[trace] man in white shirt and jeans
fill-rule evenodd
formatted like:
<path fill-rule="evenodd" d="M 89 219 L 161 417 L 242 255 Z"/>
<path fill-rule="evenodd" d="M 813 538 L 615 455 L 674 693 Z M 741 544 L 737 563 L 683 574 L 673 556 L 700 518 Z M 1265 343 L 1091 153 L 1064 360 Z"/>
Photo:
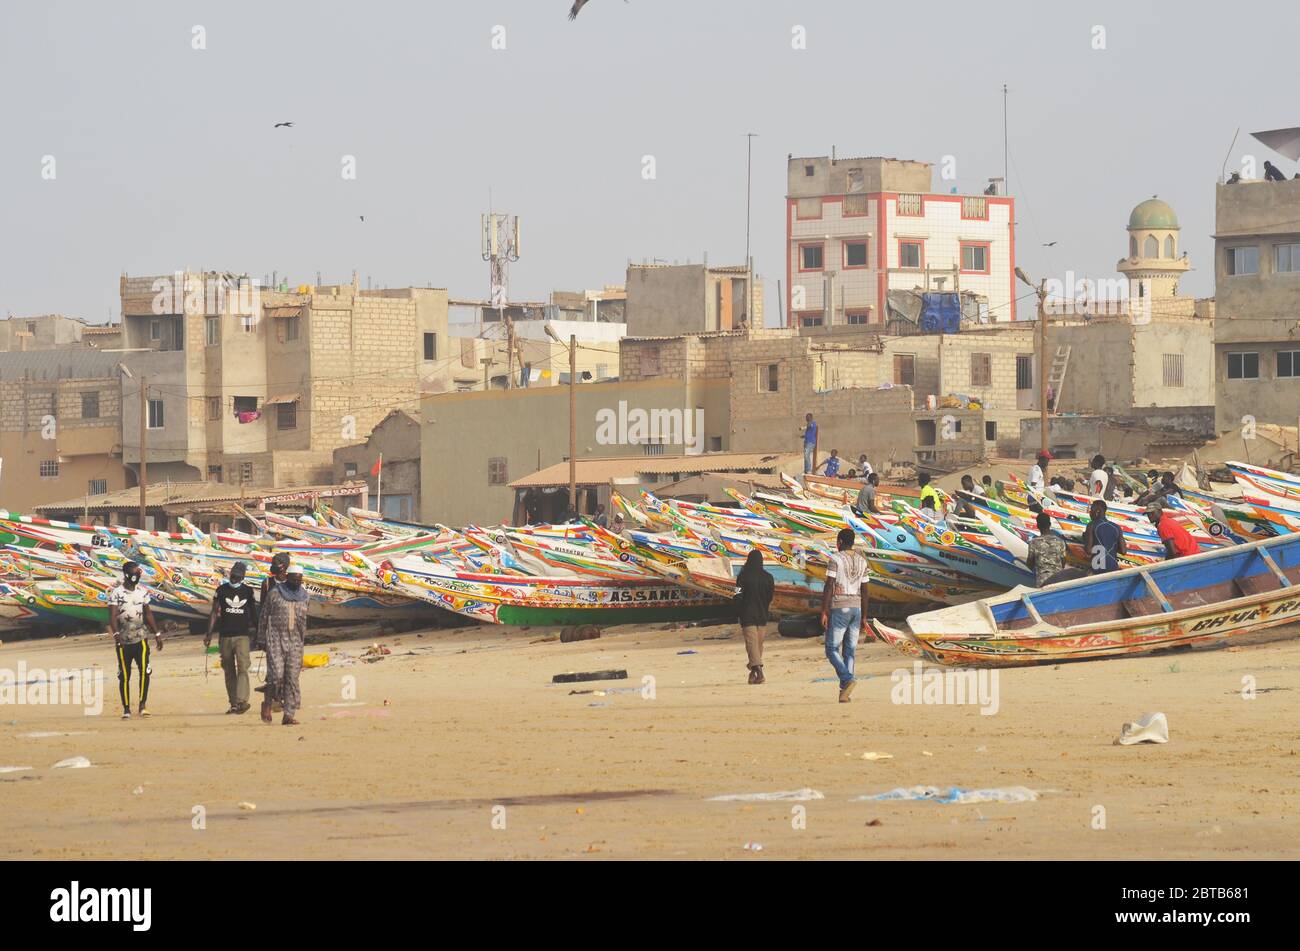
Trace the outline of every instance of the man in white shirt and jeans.
<path fill-rule="evenodd" d="M 1048 463 L 1053 459 L 1051 452 L 1043 451 L 1037 455 L 1036 464 L 1030 468 L 1027 479 L 1028 486 L 1036 494 L 1041 495 L 1046 489 Z"/>
<path fill-rule="evenodd" d="M 825 651 L 839 681 L 839 703 L 849 702 L 855 685 L 854 670 L 856 648 L 862 622 L 867 613 L 869 565 L 865 557 L 853 548 L 856 538 L 853 530 L 845 527 L 837 535 L 837 550 L 830 558 L 823 595 L 821 620 L 825 631 Z"/>

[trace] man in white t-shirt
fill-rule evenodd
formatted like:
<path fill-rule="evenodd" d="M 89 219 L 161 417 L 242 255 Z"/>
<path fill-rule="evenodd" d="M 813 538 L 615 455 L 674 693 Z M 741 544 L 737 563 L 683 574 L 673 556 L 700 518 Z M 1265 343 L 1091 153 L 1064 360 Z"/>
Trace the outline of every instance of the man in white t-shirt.
<path fill-rule="evenodd" d="M 1101 454 L 1097 454 L 1091 460 L 1092 471 L 1089 478 L 1088 492 L 1092 499 L 1103 499 L 1110 478 L 1104 470 L 1105 460 Z"/>
<path fill-rule="evenodd" d="M 1046 490 L 1048 464 L 1053 458 L 1049 451 L 1044 450 L 1038 454 L 1036 464 L 1030 468 L 1026 482 L 1030 489 L 1037 494 L 1041 494 Z"/>
<path fill-rule="evenodd" d="M 852 529 L 844 528 L 837 535 L 837 550 L 830 558 L 823 595 L 821 620 L 825 631 L 825 651 L 839 681 L 839 703 L 849 702 L 855 685 L 854 670 L 856 648 L 862 622 L 867 613 L 869 566 L 865 557 L 853 548 L 857 536 Z"/>

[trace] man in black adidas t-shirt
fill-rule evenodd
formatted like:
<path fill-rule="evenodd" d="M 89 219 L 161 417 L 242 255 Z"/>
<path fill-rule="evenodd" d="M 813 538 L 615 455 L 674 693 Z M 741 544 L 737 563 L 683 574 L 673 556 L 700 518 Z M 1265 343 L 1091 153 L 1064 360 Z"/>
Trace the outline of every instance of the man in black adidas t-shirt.
<path fill-rule="evenodd" d="M 218 587 L 214 598 L 204 643 L 205 649 L 210 645 L 214 629 L 219 631 L 220 655 L 230 707 L 227 714 L 243 714 L 250 709 L 249 692 L 250 634 L 256 629 L 257 607 L 253 588 L 245 583 L 246 567 L 245 562 L 237 561 L 231 568 L 228 581 Z"/>

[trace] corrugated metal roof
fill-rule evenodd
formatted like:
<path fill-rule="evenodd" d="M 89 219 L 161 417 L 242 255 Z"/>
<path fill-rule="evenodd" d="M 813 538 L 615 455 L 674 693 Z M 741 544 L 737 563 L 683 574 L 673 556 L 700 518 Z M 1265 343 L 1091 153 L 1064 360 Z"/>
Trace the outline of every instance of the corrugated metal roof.
<path fill-rule="evenodd" d="M 584 485 L 601 485 L 616 479 L 632 478 L 641 475 L 691 474 L 709 472 L 773 471 L 787 464 L 795 464 L 801 457 L 791 453 L 707 453 L 691 455 L 626 457 L 578 460 L 576 466 L 576 483 Z M 569 462 L 561 462 L 509 483 L 512 488 L 546 487 L 567 485 L 569 481 Z"/>

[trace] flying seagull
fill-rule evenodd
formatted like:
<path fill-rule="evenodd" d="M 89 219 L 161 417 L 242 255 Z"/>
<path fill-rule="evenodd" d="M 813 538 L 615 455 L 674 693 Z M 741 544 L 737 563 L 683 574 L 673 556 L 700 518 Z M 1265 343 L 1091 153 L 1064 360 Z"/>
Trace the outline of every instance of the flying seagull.
<path fill-rule="evenodd" d="M 274 128 L 280 128 L 282 127 L 291 128 L 295 125 L 291 120 L 286 122 L 282 122 L 274 124 Z"/>
<path fill-rule="evenodd" d="M 1056 241 L 1051 241 L 1053 242 L 1046 243 L 1042 246 L 1047 247 L 1051 247 L 1055 246 L 1058 242 Z"/>
<path fill-rule="evenodd" d="M 361 222 L 363 222 L 365 221 L 365 217 L 366 216 L 362 215 L 360 216 L 359 217 Z"/>
<path fill-rule="evenodd" d="M 571 8 L 568 17 L 571 20 L 575 20 L 581 10 L 590 0 L 574 0 L 573 6 Z"/>

